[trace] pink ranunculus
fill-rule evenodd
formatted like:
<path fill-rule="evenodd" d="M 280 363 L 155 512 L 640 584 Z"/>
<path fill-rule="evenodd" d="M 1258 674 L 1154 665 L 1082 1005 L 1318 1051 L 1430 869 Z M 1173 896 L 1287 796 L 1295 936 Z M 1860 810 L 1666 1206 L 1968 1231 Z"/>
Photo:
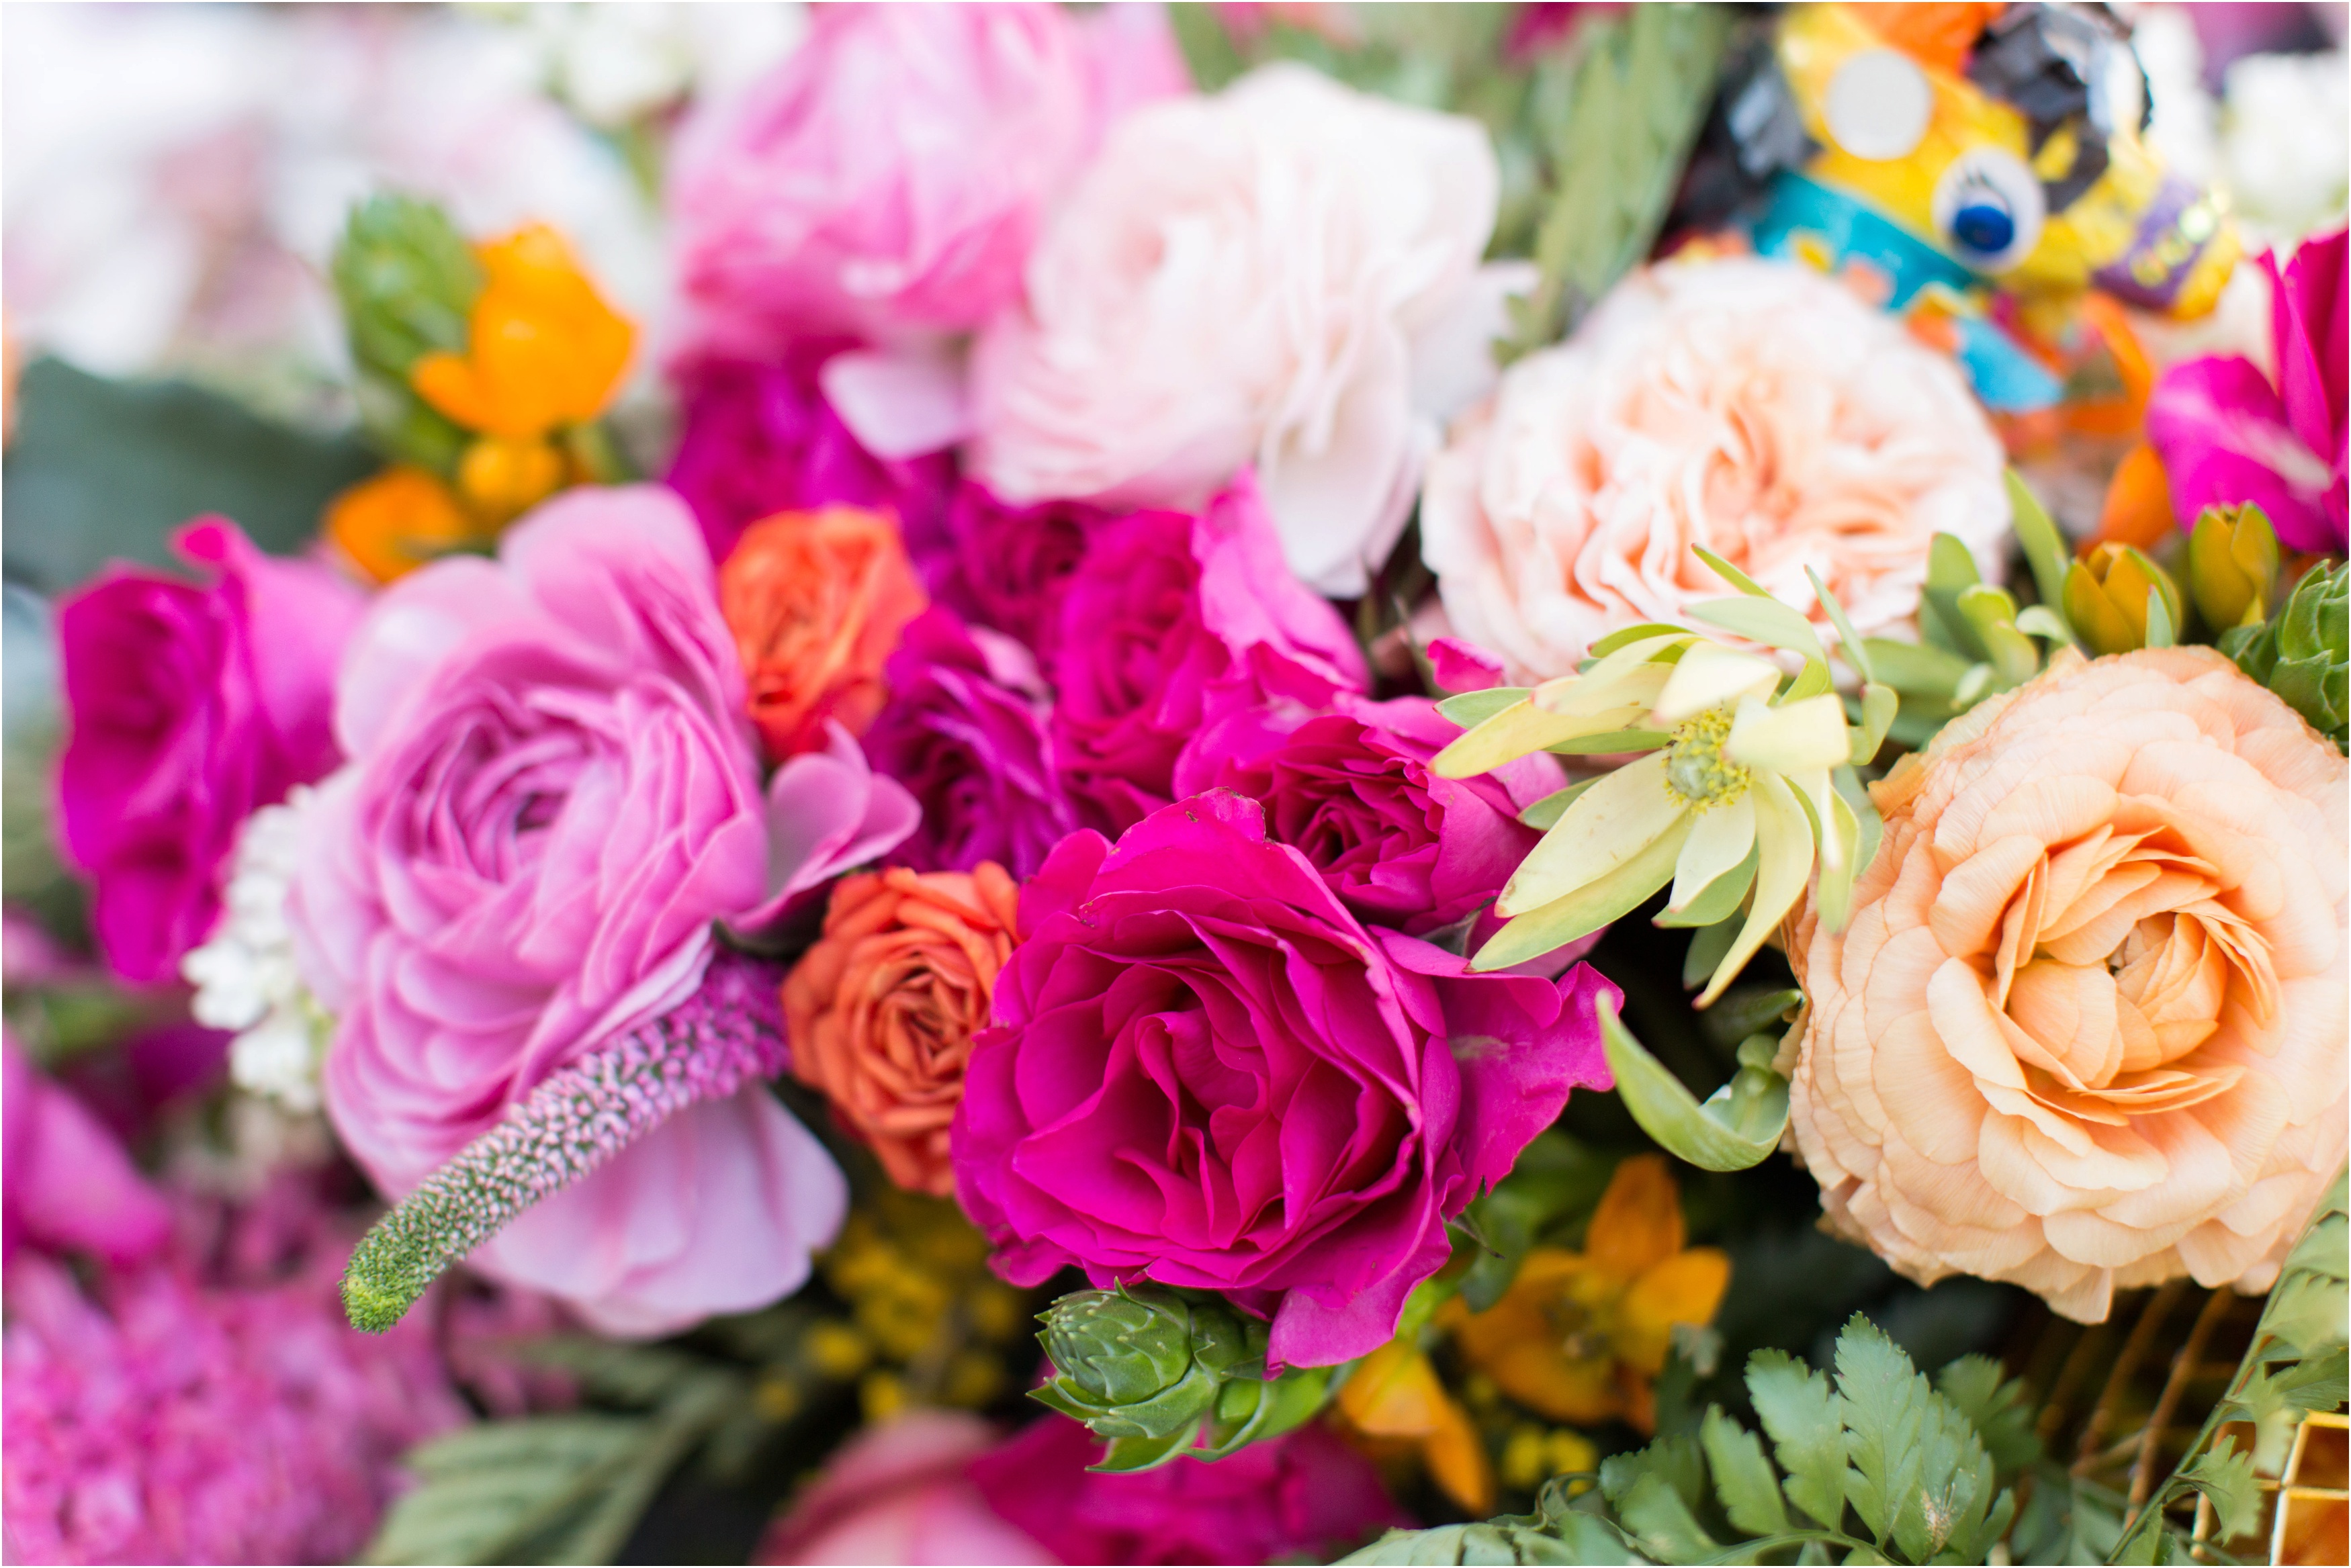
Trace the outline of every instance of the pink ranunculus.
<path fill-rule="evenodd" d="M 776 513 L 841 504 L 893 513 L 918 566 L 944 551 L 943 518 L 954 481 L 946 453 L 886 458 L 868 451 L 830 401 L 820 383 L 821 370 L 845 346 L 836 339 L 797 345 L 769 363 L 704 358 L 684 361 L 674 369 L 684 410 L 682 435 L 665 481 L 692 505 L 713 558 L 723 562 L 749 524 Z"/>
<path fill-rule="evenodd" d="M 1391 1527 L 1415 1524 L 1388 1496 L 1372 1465 L 1322 1425 L 1308 1426 L 1212 1463 L 1186 1459 L 1140 1473 L 1097 1473 L 1089 1469 L 1101 1446 L 1081 1423 L 1049 1414 L 969 1466 L 970 1479 L 993 1511 L 1043 1545 L 1054 1560 L 1071 1564 L 1259 1564 L 1280 1561 L 1329 1561 Z"/>
<path fill-rule="evenodd" d="M 89 1251 L 117 1263 L 142 1259 L 164 1244 L 171 1233 L 171 1214 L 163 1199 L 140 1175 L 110 1132 L 66 1089 L 35 1069 L 5 1030 L 0 1030 L 0 1061 L 5 1061 L 5 1085 L 0 1085 L 0 1111 L 5 1111 L 5 1132 L 0 1132 L 0 1158 L 5 1158 L 5 1173 L 0 1173 L 0 1258 L 13 1257 L 20 1244 Z"/>
<path fill-rule="evenodd" d="M 1263 709 L 1301 721 L 1326 710 L 1336 696 L 1362 691 L 1369 681 L 1360 651 L 1337 612 L 1298 583 L 1286 568 L 1258 490 L 1247 472 L 1197 515 L 1171 512 L 1135 513 L 1098 528 L 1061 601 L 1061 637 L 1049 673 L 1057 696 L 1053 724 L 1056 760 L 1081 820 L 1115 834 L 1170 801 L 1178 757 L 1211 716 L 1237 709 Z"/>
<path fill-rule="evenodd" d="M 869 776 L 848 737 L 780 772 L 763 802 L 735 647 L 719 612 L 709 556 L 685 507 L 665 489 L 578 490 L 546 505 L 506 534 L 497 560 L 452 557 L 406 576 L 379 597 L 357 634 L 337 692 L 336 727 L 351 761 L 320 787 L 304 820 L 305 860 L 288 908 L 307 983 L 339 1023 L 323 1074 L 327 1109 L 346 1146 L 389 1194 L 405 1193 L 556 1070 L 683 1002 L 700 985 L 716 919 L 761 919 L 848 854 L 871 856 L 913 825 L 897 786 Z M 611 1332 L 652 1332 L 768 1301 L 798 1285 L 843 1210 L 842 1179 L 815 1140 L 757 1085 L 674 1116 L 584 1180 L 538 1205 L 473 1256 L 492 1275 L 549 1292 Z"/>
<path fill-rule="evenodd" d="M 1214 97 L 1158 103 L 1121 121 L 1054 215 L 1027 267 L 1024 294 L 992 319 L 976 342 L 971 367 L 972 472 L 1008 501 L 1082 498 L 1113 509 L 1195 505 L 1253 464 L 1290 566 L 1317 592 L 1356 597 L 1399 538 L 1441 421 L 1491 384 L 1490 340 L 1507 327 L 1503 300 L 1525 269 L 1480 266 L 1496 216 L 1499 176 L 1490 140 L 1478 123 L 1354 91 L 1300 65 L 1270 65 Z"/>
<path fill-rule="evenodd" d="M 1060 1560 L 991 1508 L 967 1472 L 974 1461 L 998 1446 L 994 1429 L 983 1418 L 967 1412 L 917 1407 L 881 1425 L 868 1427 L 844 1445 L 785 1516 L 770 1526 L 752 1558 L 762 1564 L 1052 1564 Z"/>
<path fill-rule="evenodd" d="M 1179 786 L 1188 793 L 1209 787 L 1228 788 L 1263 803 L 1270 836 L 1300 850 L 1358 919 L 1423 936 L 1464 919 L 1492 899 L 1541 836 L 1517 820 L 1519 812 L 1565 784 L 1556 760 L 1540 752 L 1472 780 L 1447 780 L 1431 774 L 1427 762 L 1462 732 L 1425 698 L 1404 698 L 1382 703 L 1357 702 L 1278 736 L 1265 736 L 1243 718 L 1208 730 L 1186 755 Z"/>
<path fill-rule="evenodd" d="M 971 870 L 983 861 L 995 861 L 1017 880 L 1033 874 L 1057 843 L 1075 826 L 1066 795 L 1050 762 L 1046 694 L 1034 660 L 1018 642 L 984 628 L 966 627 L 946 607 L 935 606 L 908 625 L 884 671 L 892 697 L 863 742 L 873 765 L 905 786 L 921 808 L 921 821 L 893 855 L 895 861 L 920 872 Z"/>
<path fill-rule="evenodd" d="M 765 78 L 682 135 L 671 202 L 687 344 L 714 352 L 765 358 L 796 337 L 847 333 L 886 343 L 922 334 L 967 331 L 1015 296 L 1046 205 L 1074 175 L 1096 140 L 1106 110 L 1097 94 L 1167 90 L 1169 46 L 1143 37 L 1135 26 L 1089 29 L 1053 5 L 831 5 L 812 13 L 810 37 Z"/>
<path fill-rule="evenodd" d="M 2351 521 L 2346 521 L 2346 452 L 2351 451 L 2346 337 L 2351 337 L 2351 238 L 2341 229 L 2302 244 L 2282 274 L 2273 253 L 2261 257 L 2273 283 L 2272 340 L 2277 370 L 2274 383 L 2249 360 L 2235 355 L 2197 358 L 2166 370 L 2150 399 L 2146 417 L 2147 439 L 2163 462 L 2179 523 L 2188 529 L 2207 506 L 2252 503 L 2263 509 L 2283 542 L 2296 550 L 2342 552 L 2351 539 Z"/>
<path fill-rule="evenodd" d="M 229 521 L 215 516 L 187 524 L 172 539 L 179 555 L 212 576 L 204 586 L 120 565 L 62 601 L 57 618 L 70 729 L 59 768 L 57 804 L 65 850 L 93 879 L 93 932 L 109 963 L 127 980 L 148 984 L 175 979 L 178 959 L 204 940 L 219 916 L 223 872 L 245 817 L 329 771 L 339 759 L 329 722 L 335 663 L 365 601 L 325 566 L 265 556 Z"/>
<path fill-rule="evenodd" d="M 1356 921 L 1303 854 L 1269 839 L 1258 803 L 1218 790 L 1164 807 L 1111 845 L 1091 831 L 1071 835 L 1022 891 L 1022 942 L 997 982 L 994 1027 L 975 1043 L 953 1138 L 957 1198 L 999 1247 L 997 1265 L 1008 1279 L 1032 1285 L 1075 1263 L 1098 1283 L 1137 1279 L 1222 1291 L 1272 1319 L 1270 1354 L 1282 1363 L 1326 1366 L 1365 1354 L 1392 1335 L 1407 1293 L 1450 1256 L 1446 1221 L 1509 1168 L 1523 1145 L 1555 1118 L 1573 1086 L 1607 1085 L 1593 999 L 1608 983 L 1581 965 L 1561 981 L 1470 972 L 1466 961 L 1429 943 Z"/>

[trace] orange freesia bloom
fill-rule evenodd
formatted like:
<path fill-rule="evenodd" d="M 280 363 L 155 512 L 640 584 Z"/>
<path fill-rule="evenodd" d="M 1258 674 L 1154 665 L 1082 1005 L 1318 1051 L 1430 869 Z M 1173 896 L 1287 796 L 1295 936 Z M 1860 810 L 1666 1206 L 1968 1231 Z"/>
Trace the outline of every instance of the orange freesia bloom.
<path fill-rule="evenodd" d="M 1584 1425 L 1620 1417 L 1645 1432 L 1655 1427 L 1649 1381 L 1665 1367 L 1674 1325 L 1710 1323 L 1727 1286 L 1730 1267 L 1725 1253 L 1712 1248 L 1687 1249 L 1678 1191 L 1663 1156 L 1650 1153 L 1620 1163 L 1591 1221 L 1583 1252 L 1538 1247 L 1529 1253 L 1511 1289 L 1488 1312 L 1471 1314 L 1457 1298 L 1440 1312 L 1468 1362 L 1486 1373 L 1509 1397 L 1554 1420 Z"/>
<path fill-rule="evenodd" d="M 567 477 L 563 457 L 545 441 L 517 441 L 486 436 L 470 443 L 458 462 L 457 486 L 471 510 L 489 523 L 502 526 L 560 488 Z"/>
<path fill-rule="evenodd" d="M 1416 1447 L 1433 1479 L 1446 1494 L 1474 1517 L 1490 1515 L 1495 1506 L 1495 1480 L 1484 1445 L 1468 1416 L 1447 1393 L 1426 1355 L 1416 1344 L 1401 1337 L 1379 1348 L 1363 1361 L 1341 1388 L 1335 1399 L 1345 1419 L 1367 1437 L 1396 1440 Z"/>
<path fill-rule="evenodd" d="M 424 469 L 403 465 L 392 467 L 340 493 L 329 505 L 325 532 L 340 552 L 373 581 L 385 584 L 445 553 L 483 543 L 486 536 L 443 481 Z"/>
<path fill-rule="evenodd" d="M 2117 543 L 2152 550 L 2179 529 L 2165 471 L 2154 450 L 2143 441 L 2131 448 L 2112 475 L 2096 533 L 2082 545 L 2080 553 L 2085 556 L 2098 544 Z"/>
<path fill-rule="evenodd" d="M 419 358 L 409 374 L 413 389 L 432 407 L 462 427 L 512 440 L 533 440 L 563 424 L 582 422 L 600 414 L 615 390 L 631 356 L 635 329 L 606 303 L 578 266 L 567 244 L 553 229 L 537 223 L 476 249 L 487 277 L 471 314 L 466 354 L 438 352 Z"/>

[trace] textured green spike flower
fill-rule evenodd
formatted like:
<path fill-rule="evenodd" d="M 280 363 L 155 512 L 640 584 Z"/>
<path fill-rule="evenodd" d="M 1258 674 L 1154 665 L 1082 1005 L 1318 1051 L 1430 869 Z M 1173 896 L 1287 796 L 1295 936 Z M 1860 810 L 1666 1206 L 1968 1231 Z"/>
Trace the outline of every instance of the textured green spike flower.
<path fill-rule="evenodd" d="M 724 1098 L 752 1079 L 775 1075 L 786 1063 L 775 965 L 724 952 L 713 961 L 701 989 L 678 1007 L 544 1080 L 507 1118 L 437 1169 L 371 1229 L 355 1250 L 341 1283 L 344 1304 L 352 1325 L 371 1334 L 390 1330 L 440 1274 L 532 1205 L 590 1173 L 674 1113 L 705 1098 Z"/>
<path fill-rule="evenodd" d="M 1593 645 L 1594 659 L 1580 674 L 1548 681 L 1478 722 L 1434 760 L 1440 776 L 1466 777 L 1539 749 L 1595 753 L 1650 753 L 1582 788 L 1513 874 L 1494 908 L 1510 921 L 1473 959 L 1476 969 L 1508 968 L 1601 928 L 1670 883 L 1662 925 L 1713 926 L 1746 909 L 1747 918 L 1716 965 L 1699 1006 L 1718 997 L 1802 896 L 1818 863 L 1824 918 L 1838 920 L 1857 867 L 1860 823 L 1851 803 L 1831 784 L 1834 770 L 1875 753 L 1893 709 L 1893 693 L 1871 681 L 1864 691 L 1871 728 L 1855 733 L 1830 682 L 1825 655 L 1810 621 L 1711 557 L 1707 562 L 1747 596 L 1694 607 L 1697 618 L 1800 655 L 1804 668 L 1783 690 L 1780 666 L 1695 632 L 1658 625 L 1630 628 Z"/>
<path fill-rule="evenodd" d="M 2346 692 L 2346 582 L 2351 580 L 2351 566 L 2337 564 L 2314 567 L 2301 579 L 2275 616 L 2262 625 L 2241 627 L 2222 634 L 2219 646 L 2250 676 L 2266 685 L 2341 748 L 2346 748 L 2346 721 L 2351 719 L 2351 697 Z"/>

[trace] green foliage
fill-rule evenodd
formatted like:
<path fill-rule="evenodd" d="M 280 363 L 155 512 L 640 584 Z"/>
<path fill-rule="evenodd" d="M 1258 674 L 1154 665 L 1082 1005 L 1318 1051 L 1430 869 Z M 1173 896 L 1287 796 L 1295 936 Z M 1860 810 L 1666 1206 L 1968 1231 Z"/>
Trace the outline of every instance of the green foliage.
<path fill-rule="evenodd" d="M 1758 1165 L 1777 1147 L 1789 1118 L 1788 1083 L 1771 1067 L 1777 1047 L 1777 1033 L 1755 1034 L 1739 1047 L 1737 1075 L 1702 1103 L 1625 1028 L 1608 1002 L 1601 1001 L 1598 1012 L 1604 1048 L 1624 1105 L 1646 1133 L 1677 1157 L 1708 1170 L 1734 1171 Z"/>
<path fill-rule="evenodd" d="M 1471 1312 L 1488 1311 L 1508 1291 L 1530 1249 L 1572 1217 L 1588 1216 L 1602 1196 L 1614 1167 L 1614 1160 L 1552 1128 L 1538 1136 L 1520 1155 L 1511 1170 L 1492 1190 L 1471 1202 L 1465 1217 L 1474 1228 L 1479 1246 L 1469 1268 L 1460 1280 L 1459 1294 Z"/>
<path fill-rule="evenodd" d="M 1513 301 L 1514 332 L 1509 348 L 1521 354 L 1557 340 L 1654 244 L 1712 97 L 1728 33 L 1728 15 L 1716 5 L 1662 5 L 1634 7 L 1628 16 L 1584 24 L 1573 64 L 1538 77 L 1536 113 L 1549 134 L 1539 149 L 1549 167 L 1532 251 L 1541 275 L 1532 298 Z"/>
<path fill-rule="evenodd" d="M 433 351 L 463 352 L 468 343 L 470 311 L 484 285 L 483 272 L 465 239 L 438 204 L 394 192 L 376 195 L 352 210 L 331 268 L 358 373 L 357 390 L 363 427 L 386 454 L 451 473 L 465 439 L 458 428 L 423 403 L 410 388 L 409 375 L 417 359 Z"/>
<path fill-rule="evenodd" d="M 549 1345 L 546 1355 L 580 1376 L 589 1395 L 636 1408 L 625 1412 L 581 1410 L 472 1426 L 420 1447 L 407 1457 L 419 1483 L 392 1504 L 361 1560 L 370 1563 L 588 1563 L 611 1561 L 671 1469 L 749 1400 L 748 1381 L 693 1356 L 660 1348 L 578 1341 Z"/>
<path fill-rule="evenodd" d="M 1037 1337 L 1059 1376 L 1030 1393 L 1039 1402 L 1084 1423 L 1111 1442 L 1097 1469 L 1124 1471 L 1152 1469 L 1185 1455 L 1214 1459 L 1291 1429 L 1319 1411 L 1331 1385 L 1327 1368 L 1293 1368 L 1270 1380 L 1266 1376 L 1269 1327 L 1211 1294 L 1144 1284 L 1106 1292 L 1090 1289 L 1062 1296 L 1039 1315 L 1044 1328 Z"/>
<path fill-rule="evenodd" d="M 20 419 L 5 462 L 5 565 L 7 579 L 53 596 L 78 587 L 113 557 L 157 567 L 176 566 L 167 540 L 183 523 L 211 512 L 231 516 L 264 550 L 288 554 L 314 535 L 323 507 L 337 492 L 368 474 L 376 462 L 357 440 L 313 434 L 260 418 L 219 394 L 183 382 L 111 380 L 47 358 L 27 367 L 17 387 Z"/>
<path fill-rule="evenodd" d="M 2260 626 L 2237 628 L 2222 633 L 2219 645 L 2250 676 L 2272 690 L 2343 750 L 2351 736 L 2351 678 L 2346 664 L 2351 664 L 2351 610 L 2346 610 L 2346 589 L 2351 589 L 2351 565 L 2337 563 L 2313 567 L 2300 581 L 2275 615 Z"/>
<path fill-rule="evenodd" d="M 2346 1218 L 2346 1175 L 2340 1171 L 2273 1288 L 2240 1366 L 2172 1475 L 2132 1520 L 2106 1560 L 2111 1563 L 2154 1563 L 2172 1531 L 2166 1510 L 2199 1493 L 2213 1508 L 2222 1542 L 2251 1530 L 2259 1519 L 2257 1471 L 2278 1472 L 2295 1428 L 2306 1413 L 2341 1409 L 2346 1402 L 2346 1344 L 2351 1342 L 2351 1218 Z M 2232 1439 L 2218 1438 L 2223 1425 L 2251 1422 L 2256 1437 L 2251 1452 L 2238 1452 Z"/>

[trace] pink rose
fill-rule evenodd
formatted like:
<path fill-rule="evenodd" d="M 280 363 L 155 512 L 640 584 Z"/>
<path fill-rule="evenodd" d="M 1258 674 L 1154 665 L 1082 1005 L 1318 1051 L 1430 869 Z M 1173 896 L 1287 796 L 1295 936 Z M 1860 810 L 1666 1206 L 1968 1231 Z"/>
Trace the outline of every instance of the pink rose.
<path fill-rule="evenodd" d="M 6 1117 L 0 1149 L 5 1152 L 5 1173 L 0 1173 L 0 1257 L 12 1257 L 21 1241 L 57 1250 L 85 1250 L 116 1263 L 135 1261 L 156 1251 L 171 1236 L 171 1213 L 164 1200 L 137 1171 L 113 1136 L 71 1093 L 35 1069 L 5 1030 L 0 1030 L 0 1060 L 5 1062 L 5 1085 L 0 1085 L 0 1108 Z"/>
<path fill-rule="evenodd" d="M 859 1432 L 835 1456 L 784 1517 L 772 1525 L 754 1553 L 754 1563 L 771 1564 L 1051 1564 L 1060 1560 L 990 1508 L 967 1472 L 972 1461 L 998 1446 L 994 1430 L 983 1418 L 965 1412 L 919 1408 Z"/>
<path fill-rule="evenodd" d="M 1271 1320 L 1270 1355 L 1286 1364 L 1328 1366 L 1367 1354 L 1394 1334 L 1406 1295 L 1451 1255 L 1446 1223 L 1509 1168 L 1527 1142 L 1556 1118 L 1573 1086 L 1607 1084 L 1593 1001 L 1609 983 L 1581 965 L 1561 981 L 1469 971 L 1467 961 L 1437 946 L 1356 920 L 1302 853 L 1270 840 L 1259 803 L 1217 790 L 1164 807 L 1111 844 L 1089 831 L 1070 836 L 1021 892 L 1021 942 L 996 981 L 993 1027 L 975 1040 L 952 1139 L 956 1198 L 999 1248 L 996 1267 L 1013 1282 L 1035 1284 L 1074 1264 L 1098 1284 L 1147 1278 L 1173 1286 L 1218 1290 Z"/>
<path fill-rule="evenodd" d="M 57 618 L 70 728 L 59 768 L 57 805 L 65 849 L 93 879 L 93 932 L 110 964 L 127 980 L 145 984 L 175 979 L 178 959 L 204 940 L 219 917 L 224 870 L 245 817 L 331 770 L 339 757 L 329 721 L 335 661 L 364 603 L 361 594 L 320 566 L 265 556 L 225 518 L 204 518 L 182 528 L 172 542 L 180 556 L 213 576 L 205 586 L 120 565 L 61 602 Z"/>
<path fill-rule="evenodd" d="M 1479 124 L 1353 91 L 1300 66 L 1263 68 L 1215 98 L 1161 102 L 1120 121 L 1048 228 L 1027 268 L 1025 295 L 989 323 L 977 343 L 972 366 L 973 472 L 1008 502 L 1081 498 L 1114 509 L 1196 505 L 1253 463 L 1289 562 L 1306 584 L 1334 597 L 1358 595 L 1401 534 L 1440 421 L 1491 382 L 1489 340 L 1506 327 L 1500 300 L 1518 273 L 1479 265 L 1494 224 L 1499 183 L 1494 151 Z"/>
<path fill-rule="evenodd" d="M 1051 724 L 1056 763 L 1081 818 L 1115 834 L 1169 801 L 1180 755 L 1212 717 L 1237 710 L 1265 710 L 1270 722 L 1293 723 L 1326 710 L 1337 695 L 1364 691 L 1369 678 L 1353 637 L 1332 607 L 1301 587 L 1286 569 L 1255 485 L 1246 474 L 1196 516 L 1166 511 L 1134 514 L 1094 529 L 1080 566 L 1061 594 L 1061 635 L 1049 673 L 1057 696 Z"/>
<path fill-rule="evenodd" d="M 718 610 L 710 560 L 690 513 L 665 489 L 578 490 L 543 507 L 506 534 L 497 560 L 451 557 L 404 577 L 378 598 L 358 633 L 337 691 L 336 726 L 351 762 L 321 786 L 303 822 L 306 856 L 289 910 L 307 982 L 339 1023 L 323 1074 L 327 1108 L 345 1144 L 386 1192 L 399 1196 L 491 1126 L 550 1073 L 678 1004 L 699 986 L 717 919 L 757 921 L 848 853 L 872 855 L 913 826 L 904 792 L 870 775 L 847 736 L 781 770 L 763 804 L 736 649 Z M 609 1332 L 655 1332 L 710 1313 L 758 1305 L 796 1287 L 842 1212 L 842 1180 L 814 1138 L 758 1085 L 678 1114 L 580 1182 L 538 1205 L 474 1256 L 492 1274 L 561 1296 Z"/>
<path fill-rule="evenodd" d="M 671 202 L 689 340 L 709 350 L 763 358 L 793 337 L 845 332 L 882 340 L 970 329 L 1015 295 L 1046 203 L 1075 174 L 1112 109 L 1098 94 L 1180 91 L 1180 70 L 1163 21 L 1146 30 L 1128 20 L 1091 28 L 1050 5 L 822 6 L 810 14 L 810 37 L 771 74 L 682 137 Z"/>
<path fill-rule="evenodd" d="M 1999 579 L 2009 519 L 2001 445 L 1956 367 L 1836 283 L 1793 264 L 1736 259 L 1656 265 L 1623 280 L 1567 342 L 1517 361 L 1490 399 L 1461 418 L 1429 470 L 1420 515 L 1424 554 L 1454 628 L 1529 680 L 1571 675 L 1593 640 L 1639 621 L 1688 624 L 1689 607 L 1734 591 L 1689 550 L 1708 546 L 1829 631 L 1805 572 L 1816 571 L 1865 637 L 1906 627 L 1918 607 L 1932 534 L 1948 531 L 1970 547 L 1987 580 Z"/>
<path fill-rule="evenodd" d="M 2158 383 L 2146 413 L 2147 440 L 2162 459 L 2179 520 L 2185 529 L 2209 506 L 2254 503 L 2267 514 L 2282 541 L 2294 550 L 2341 552 L 2351 538 L 2351 521 L 2346 521 L 2346 463 L 2351 462 L 2351 379 L 2346 372 L 2351 337 L 2351 237 L 2341 228 L 2300 244 L 2282 273 L 2273 253 L 2260 258 L 2272 284 L 2271 349 L 2278 370 L 2274 381 L 2249 360 L 2238 356 L 2206 357 L 2174 367 Z"/>
<path fill-rule="evenodd" d="M 1212 1463 L 1186 1459 L 1140 1473 L 1096 1473 L 1087 1469 L 1099 1457 L 1100 1442 L 1077 1421 L 1049 1414 L 969 1466 L 969 1476 L 990 1508 L 1047 1550 L 1037 1561 L 1102 1564 L 1259 1563 L 1329 1560 L 1393 1527 L 1415 1523 L 1389 1497 L 1373 1466 L 1325 1427 L 1310 1425 Z"/>

